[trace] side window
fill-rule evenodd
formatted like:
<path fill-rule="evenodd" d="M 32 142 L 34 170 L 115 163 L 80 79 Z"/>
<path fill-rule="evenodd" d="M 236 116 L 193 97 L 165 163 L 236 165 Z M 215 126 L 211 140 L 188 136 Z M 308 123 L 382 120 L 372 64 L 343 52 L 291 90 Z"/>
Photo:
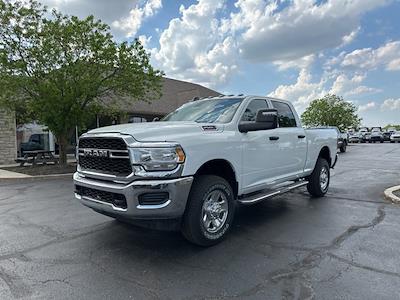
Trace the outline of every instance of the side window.
<path fill-rule="evenodd" d="M 253 99 L 248 105 L 245 111 L 242 116 L 241 121 L 250 121 L 254 122 L 256 119 L 256 117 L 258 110 L 263 109 L 267 109 L 268 107 L 266 100 L 260 99 Z"/>
<path fill-rule="evenodd" d="M 297 127 L 296 120 L 294 115 L 289 105 L 285 103 L 277 101 L 271 101 L 274 108 L 277 109 L 278 113 L 278 117 L 279 127 Z"/>

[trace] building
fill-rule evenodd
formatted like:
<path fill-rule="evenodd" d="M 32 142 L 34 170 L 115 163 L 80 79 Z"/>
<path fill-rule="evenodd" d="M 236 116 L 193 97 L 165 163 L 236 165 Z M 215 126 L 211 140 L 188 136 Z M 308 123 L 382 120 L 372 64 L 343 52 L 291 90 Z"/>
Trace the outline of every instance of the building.
<path fill-rule="evenodd" d="M 162 117 L 169 113 L 195 97 L 219 96 L 221 94 L 213 90 L 207 88 L 200 85 L 168 78 L 163 78 L 162 96 L 159 100 L 155 100 L 149 103 L 141 101 L 135 102 L 133 104 L 127 105 L 122 104 L 121 110 L 127 114 L 127 117 L 122 117 L 121 123 L 151 121 L 156 117 Z"/>
<path fill-rule="evenodd" d="M 0 112 L 0 164 L 9 164 L 13 163 L 17 155 L 17 151 L 16 150 L 17 146 L 16 139 L 16 127 L 15 114 L 7 110 L 1 109 Z"/>
<path fill-rule="evenodd" d="M 125 101 L 120 104 L 121 115 L 116 118 L 112 118 L 105 116 L 97 116 L 88 129 L 121 123 L 131 123 L 152 121 L 156 117 L 162 117 L 195 97 L 220 96 L 220 93 L 197 84 L 187 82 L 168 78 L 163 78 L 162 97 L 149 103 L 142 101 L 138 101 L 128 105 Z M 34 123 L 30 124 L 20 124 L 16 127 L 15 115 L 8 111 L 0 110 L 0 165 L 13 163 L 18 153 L 21 153 L 21 148 L 29 146 L 29 151 L 33 146 L 34 150 L 42 149 L 57 150 L 57 146 L 54 141 L 53 135 L 45 127 Z M 73 153 L 75 144 L 76 136 L 71 139 L 70 153 Z"/>

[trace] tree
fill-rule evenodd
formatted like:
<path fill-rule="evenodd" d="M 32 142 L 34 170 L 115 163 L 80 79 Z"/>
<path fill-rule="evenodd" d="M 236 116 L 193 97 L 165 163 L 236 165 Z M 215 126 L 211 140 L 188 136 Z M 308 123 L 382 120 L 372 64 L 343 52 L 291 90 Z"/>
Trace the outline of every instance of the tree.
<path fill-rule="evenodd" d="M 398 132 L 400 129 L 400 125 L 390 124 L 389 124 L 384 127 L 383 128 L 384 130 L 388 130 L 390 128 L 395 128 Z"/>
<path fill-rule="evenodd" d="M 115 110 L 119 101 L 151 100 L 161 97 L 162 72 L 153 68 L 149 62 L 149 56 L 136 38 L 132 43 L 124 42 L 118 43 L 113 40 L 109 26 L 92 16 L 82 19 L 72 16 L 63 15 L 55 10 L 49 13 L 46 8 L 34 0 L 11 2 L 0 0 L 0 104 L 15 109 L 21 119 L 33 119 L 47 126 L 55 135 L 59 145 L 61 165 L 66 163 L 66 148 L 76 126 L 83 126 L 95 113 L 109 113 Z"/>
<path fill-rule="evenodd" d="M 342 131 L 343 131 L 350 127 L 359 127 L 361 120 L 357 114 L 357 108 L 354 104 L 347 102 L 341 97 L 329 94 L 322 98 L 313 100 L 302 115 L 301 118 L 304 125 L 309 126 L 336 126 Z"/>

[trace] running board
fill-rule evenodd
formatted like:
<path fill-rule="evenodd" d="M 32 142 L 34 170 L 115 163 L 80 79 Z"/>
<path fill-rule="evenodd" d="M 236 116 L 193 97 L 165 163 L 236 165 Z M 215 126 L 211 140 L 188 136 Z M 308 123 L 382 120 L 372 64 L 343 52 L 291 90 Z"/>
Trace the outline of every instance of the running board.
<path fill-rule="evenodd" d="M 254 204 L 277 195 L 285 193 L 290 191 L 296 188 L 307 185 L 308 181 L 303 180 L 303 181 L 293 183 L 289 185 L 281 187 L 276 190 L 272 191 L 269 191 L 265 193 L 257 193 L 257 194 L 239 199 L 238 200 L 239 203 L 247 205 Z"/>

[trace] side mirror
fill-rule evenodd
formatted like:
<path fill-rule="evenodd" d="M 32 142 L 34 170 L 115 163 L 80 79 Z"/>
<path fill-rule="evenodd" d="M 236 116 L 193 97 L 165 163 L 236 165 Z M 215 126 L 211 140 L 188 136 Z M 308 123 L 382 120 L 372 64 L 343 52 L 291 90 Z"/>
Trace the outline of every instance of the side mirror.
<path fill-rule="evenodd" d="M 245 132 L 263 130 L 275 129 L 278 125 L 278 114 L 276 109 L 260 109 L 257 113 L 256 120 L 255 122 L 247 123 L 240 123 L 238 128 L 240 132 Z"/>

